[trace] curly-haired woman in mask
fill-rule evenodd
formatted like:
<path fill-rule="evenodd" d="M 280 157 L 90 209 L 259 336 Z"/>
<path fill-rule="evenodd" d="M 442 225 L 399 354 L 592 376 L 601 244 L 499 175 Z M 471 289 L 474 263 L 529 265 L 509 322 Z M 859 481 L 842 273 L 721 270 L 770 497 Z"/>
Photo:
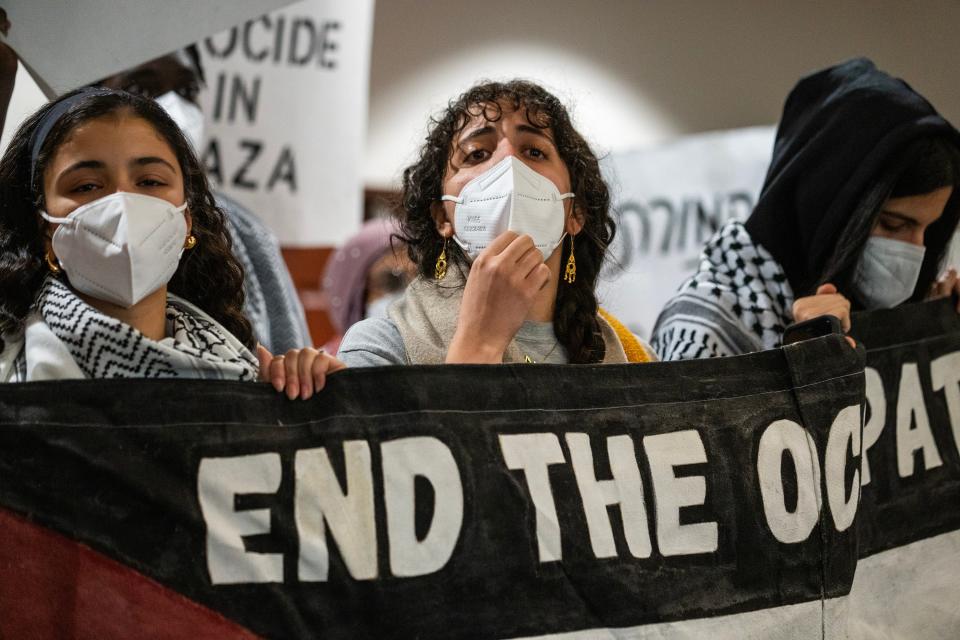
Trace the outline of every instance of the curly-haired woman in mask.
<path fill-rule="evenodd" d="M 3 335 L 0 380 L 9 382 L 74 378 L 137 377 L 171 377 L 252 380 L 267 376 L 273 359 L 262 350 L 259 363 L 250 324 L 243 314 L 242 270 L 231 252 L 222 212 L 217 208 L 197 159 L 177 125 L 152 101 L 125 92 L 85 88 L 40 108 L 18 131 L 0 162 L 0 329 Z M 311 366 L 310 394 L 339 363 L 332 358 L 307 351 L 296 359 Z"/>
<path fill-rule="evenodd" d="M 349 366 L 455 363 L 610 363 L 650 360 L 649 351 L 614 319 L 598 308 L 595 288 L 601 263 L 614 233 L 608 189 L 601 176 L 597 160 L 558 99 L 532 82 L 480 83 L 450 103 L 447 109 L 432 121 L 418 160 L 403 173 L 401 233 L 420 275 L 388 310 L 388 318 L 371 318 L 354 325 L 344 337 L 338 356 Z"/>
<path fill-rule="evenodd" d="M 921 96 L 903 82 L 880 71 L 867 59 L 855 59 L 803 78 L 788 97 L 777 134 L 773 157 L 758 203 L 747 222 L 728 222 L 703 249 L 699 271 L 682 285 L 677 295 L 666 305 L 653 332 L 652 344 L 662 359 L 671 360 L 731 355 L 778 347 L 787 325 L 827 314 L 839 318 L 844 331 L 850 331 L 850 309 L 879 309 L 950 293 L 958 288 L 956 271 L 950 270 L 938 278 L 960 214 L 960 134 Z"/>

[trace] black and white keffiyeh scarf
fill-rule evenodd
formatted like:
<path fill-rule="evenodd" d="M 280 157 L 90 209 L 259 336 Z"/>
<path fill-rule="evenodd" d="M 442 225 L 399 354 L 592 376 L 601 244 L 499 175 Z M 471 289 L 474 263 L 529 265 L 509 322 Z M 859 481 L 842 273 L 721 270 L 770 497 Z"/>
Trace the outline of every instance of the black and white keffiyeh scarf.
<path fill-rule="evenodd" d="M 238 340 L 212 318 L 194 305 L 169 293 L 166 311 L 166 338 L 156 341 L 149 339 L 136 329 L 91 307 L 63 283 L 48 276 L 38 296 L 15 367 L 14 380 L 23 381 L 32 377 L 27 373 L 38 369 L 36 359 L 57 359 L 62 361 L 43 363 L 43 374 L 35 378 L 52 379 L 61 370 L 67 378 L 78 370 L 86 378 L 194 378 L 251 381 L 258 380 L 258 363 L 256 357 Z"/>
<path fill-rule="evenodd" d="M 720 228 L 703 249 L 697 273 L 681 285 L 676 296 L 670 300 L 661 313 L 654 328 L 651 344 L 662 360 L 680 360 L 734 355 L 779 347 L 784 329 L 792 322 L 793 292 L 783 268 L 762 246 L 755 244 L 741 221 L 730 221 Z"/>

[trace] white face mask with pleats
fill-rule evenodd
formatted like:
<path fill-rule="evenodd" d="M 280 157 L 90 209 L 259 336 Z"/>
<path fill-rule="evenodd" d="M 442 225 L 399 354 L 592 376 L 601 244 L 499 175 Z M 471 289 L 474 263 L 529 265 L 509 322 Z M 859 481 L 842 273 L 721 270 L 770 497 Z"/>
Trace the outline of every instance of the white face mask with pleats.
<path fill-rule="evenodd" d="M 894 307 L 909 299 L 915 290 L 925 255 L 925 247 L 902 241 L 872 235 L 867 240 L 854 273 L 853 285 L 861 301 L 867 309 L 882 309 Z"/>
<path fill-rule="evenodd" d="M 61 266 L 74 290 L 123 307 L 131 307 L 170 281 L 178 267 L 188 229 L 184 214 L 187 204 L 178 207 L 160 198 L 127 192 L 117 192 L 74 209 L 64 218 L 51 217 L 45 212 L 40 212 L 41 216 L 50 222 L 59 224 L 52 237 L 53 249 Z"/>
<path fill-rule="evenodd" d="M 441 200 L 456 202 L 454 218 L 455 232 L 454 239 L 473 260 L 497 237 L 508 230 L 530 235 L 545 260 L 563 239 L 565 216 L 563 200 L 574 197 L 573 193 L 561 193 L 552 181 L 536 172 L 514 156 L 509 156 L 463 186 L 459 196 L 443 195 Z"/>

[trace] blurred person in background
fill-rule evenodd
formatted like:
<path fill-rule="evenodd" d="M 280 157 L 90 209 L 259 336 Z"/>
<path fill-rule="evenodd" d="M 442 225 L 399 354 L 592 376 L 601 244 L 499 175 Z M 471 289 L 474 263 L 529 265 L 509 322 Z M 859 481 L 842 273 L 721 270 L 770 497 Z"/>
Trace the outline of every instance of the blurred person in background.
<path fill-rule="evenodd" d="M 951 294 L 959 289 L 957 271 L 943 267 L 960 215 L 960 134 L 927 101 L 902 80 L 891 77 L 861 57 L 821 71 L 800 80 L 787 99 L 777 133 L 773 156 L 758 203 L 748 220 L 727 222 L 704 247 L 698 272 L 685 282 L 660 314 L 651 341 L 663 361 L 726 356 L 779 347 L 786 326 L 828 314 L 837 317 L 845 333 L 851 329 L 850 309 L 879 309 Z"/>
<path fill-rule="evenodd" d="M 378 218 L 366 222 L 359 232 L 333 253 L 327 263 L 322 280 L 323 302 L 336 334 L 324 347 L 329 353 L 336 354 L 344 333 L 353 325 L 363 319 L 373 317 L 386 318 L 389 306 L 401 297 L 406 287 L 416 274 L 416 268 L 406 255 L 406 247 L 398 237 L 399 227 L 390 219 Z"/>

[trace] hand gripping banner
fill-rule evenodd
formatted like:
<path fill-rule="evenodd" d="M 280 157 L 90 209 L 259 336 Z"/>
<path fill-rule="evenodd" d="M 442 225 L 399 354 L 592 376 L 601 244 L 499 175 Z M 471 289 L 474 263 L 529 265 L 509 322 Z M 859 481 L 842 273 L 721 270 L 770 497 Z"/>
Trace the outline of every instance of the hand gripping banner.
<path fill-rule="evenodd" d="M 944 574 L 931 576 L 886 557 L 905 550 L 926 569 L 956 566 L 960 551 L 948 544 L 957 528 L 957 454 L 948 405 L 960 409 L 960 365 L 936 359 L 960 349 L 960 334 L 953 324 L 929 338 L 888 349 L 889 364 L 877 364 L 888 406 L 881 428 L 873 409 L 863 430 L 864 356 L 835 335 L 749 356 L 694 362 L 615 366 L 426 367 L 344 371 L 330 378 L 327 389 L 310 402 L 288 402 L 260 385 L 231 383 L 81 381 L 0 386 L 0 637 L 329 637 L 510 638 L 572 633 L 568 637 L 832 638 L 854 636 L 895 615 L 874 594 L 897 606 L 913 607 L 926 586 L 954 585 Z M 895 390 L 909 384 L 883 377 L 907 357 L 915 364 L 940 465 L 934 466 L 916 426 L 899 446 Z M 960 621 L 951 599 L 928 603 L 924 629 L 947 630 Z M 898 473 L 897 446 L 913 451 L 913 474 Z M 870 481 L 860 493 L 862 455 L 870 462 Z"/>

